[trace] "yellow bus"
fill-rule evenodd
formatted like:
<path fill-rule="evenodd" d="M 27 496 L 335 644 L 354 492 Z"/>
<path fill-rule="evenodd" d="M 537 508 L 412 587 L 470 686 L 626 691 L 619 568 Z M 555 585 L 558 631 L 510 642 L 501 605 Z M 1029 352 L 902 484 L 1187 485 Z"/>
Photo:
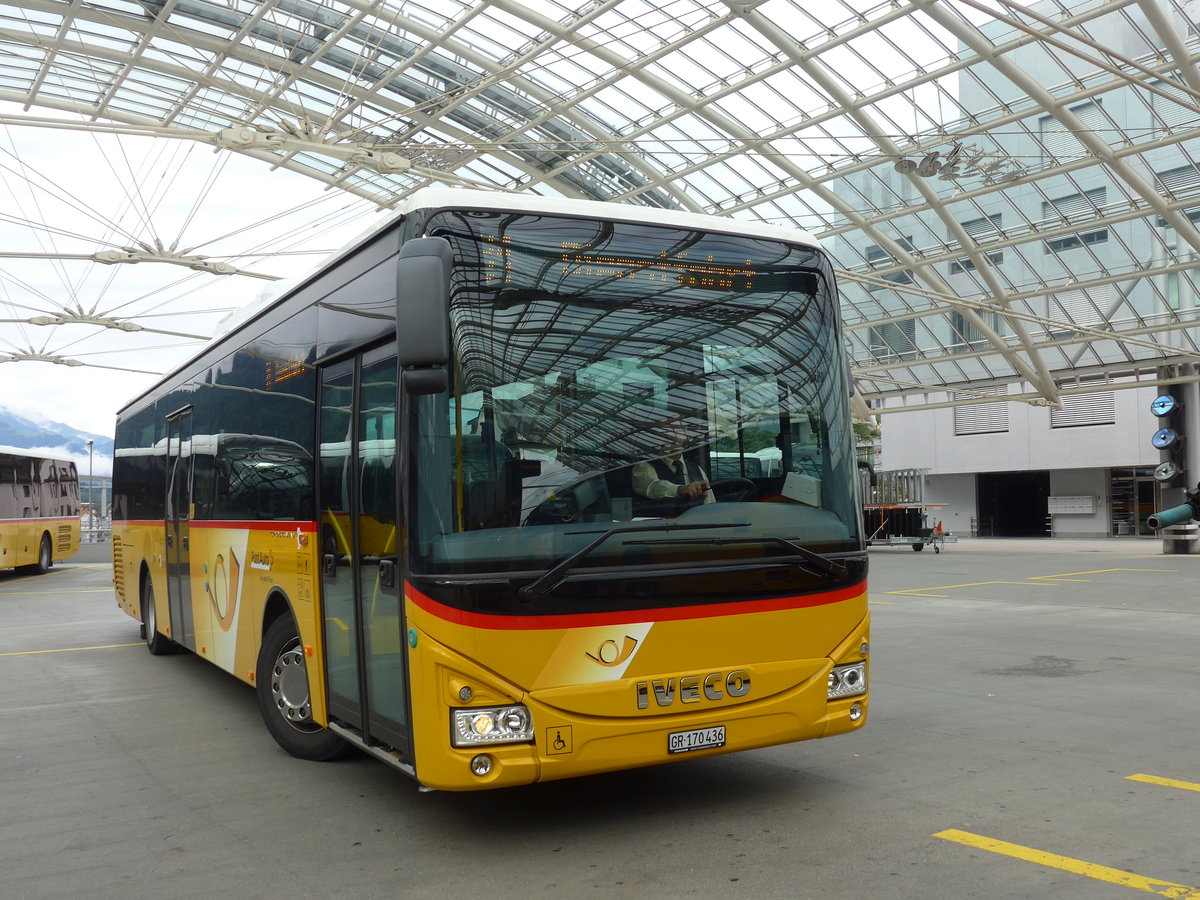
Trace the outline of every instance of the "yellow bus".
<path fill-rule="evenodd" d="M 0 569 L 17 568 L 35 574 L 45 574 L 55 562 L 67 559 L 78 551 L 80 542 L 80 505 L 77 469 L 72 461 L 31 455 L 15 451 L 0 451 Z"/>
<path fill-rule="evenodd" d="M 867 721 L 869 630 L 865 555 L 849 405 L 850 388 L 832 269 L 814 238 L 798 230 L 644 207 L 432 188 L 417 192 L 394 215 L 282 292 L 118 414 L 113 529 L 116 602 L 142 625 L 150 653 L 194 652 L 255 687 L 266 727 L 284 750 L 306 759 L 331 759 L 356 746 L 435 789 L 475 790 L 606 772 L 857 731 Z M 731 454 L 758 460 L 771 447 L 771 466 L 731 464 Z"/>

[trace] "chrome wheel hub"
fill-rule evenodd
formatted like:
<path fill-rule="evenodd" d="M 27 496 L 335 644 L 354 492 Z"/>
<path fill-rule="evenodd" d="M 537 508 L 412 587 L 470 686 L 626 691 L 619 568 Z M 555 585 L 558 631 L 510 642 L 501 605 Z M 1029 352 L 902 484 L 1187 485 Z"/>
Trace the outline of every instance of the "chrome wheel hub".
<path fill-rule="evenodd" d="M 285 720 L 295 725 L 304 725 L 311 724 L 312 714 L 304 653 L 298 641 L 284 648 L 277 658 L 272 670 L 270 688 L 272 698 L 275 705 Z"/>

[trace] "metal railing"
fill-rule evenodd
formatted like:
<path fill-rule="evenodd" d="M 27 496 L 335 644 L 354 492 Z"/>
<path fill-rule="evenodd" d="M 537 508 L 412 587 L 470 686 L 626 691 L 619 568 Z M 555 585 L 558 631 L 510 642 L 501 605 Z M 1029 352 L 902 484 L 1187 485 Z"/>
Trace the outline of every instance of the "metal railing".
<path fill-rule="evenodd" d="M 85 514 L 81 519 L 80 537 L 81 543 L 106 543 L 111 542 L 111 520 L 97 516 L 91 523 Z"/>

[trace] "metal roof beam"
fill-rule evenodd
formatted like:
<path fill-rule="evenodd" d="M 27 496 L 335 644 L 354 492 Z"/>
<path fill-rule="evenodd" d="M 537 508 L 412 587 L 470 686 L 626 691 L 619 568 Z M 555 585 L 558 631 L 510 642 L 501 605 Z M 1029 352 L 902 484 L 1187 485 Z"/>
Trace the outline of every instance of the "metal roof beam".
<path fill-rule="evenodd" d="M 1085 126 L 1062 99 L 1054 97 L 1032 76 L 1020 66 L 991 51 L 985 37 L 977 32 L 973 33 L 966 29 L 958 29 L 956 34 L 982 58 L 988 59 L 995 68 L 1034 99 L 1069 130 L 1095 156 L 1106 163 L 1122 181 L 1152 209 L 1164 217 L 1194 249 L 1200 252 L 1200 233 L 1185 216 L 1170 207 L 1143 176 L 1112 151 L 1110 147 Z M 957 20 L 948 15 L 937 0 L 913 0 L 925 8 L 930 15 L 954 33 Z"/>
<path fill-rule="evenodd" d="M 893 407 L 883 406 L 871 410 L 873 414 L 880 416 L 905 412 L 924 411 L 952 408 L 957 406 L 1004 402 L 1022 402 L 1039 405 L 1037 401 L 1041 399 L 1038 394 L 1026 392 L 1021 394 L 997 395 L 978 395 L 958 401 L 951 400 Z M 1099 386 L 1090 386 L 1060 389 L 1061 396 L 1071 396 L 1086 395 L 1102 391 L 1132 390 L 1150 387 L 1195 383 L 1200 382 L 1200 374 L 1163 379 L 1156 377 L 1152 380 L 1125 382 L 1112 382 Z M 943 391 L 934 390 L 929 393 L 940 393 Z"/>
<path fill-rule="evenodd" d="M 795 42 L 771 20 L 756 12 L 746 16 L 756 28 L 795 59 L 797 65 L 836 102 L 847 107 L 847 115 L 857 123 L 865 135 L 870 136 L 884 153 L 890 155 L 898 153 L 899 149 L 864 110 L 852 108 L 852 100 L 835 80 L 816 61 L 807 59 L 795 49 Z M 1056 395 L 1054 384 L 1044 363 L 1032 349 L 1032 338 L 1021 324 L 1013 324 L 1026 355 L 1022 357 L 971 307 L 963 307 L 963 314 L 971 323 L 1024 378 L 1043 390 L 1051 401 Z M 955 217 L 946 210 L 943 202 L 922 179 L 909 176 L 935 213 L 952 233 L 958 233 L 965 249 L 975 244 L 962 230 Z M 918 260 L 895 240 L 872 224 L 864 223 L 864 230 L 873 237 L 878 245 L 902 262 L 915 266 Z M 926 267 L 916 267 L 913 273 L 943 295 L 950 296 L 953 290 L 937 272 Z M 982 271 L 994 295 L 1003 293 L 1001 286 L 986 264 L 982 263 Z M 978 256 L 979 251 L 968 250 Z"/>
<path fill-rule="evenodd" d="M 1183 80 L 1193 92 L 1193 96 L 1200 95 L 1200 72 L 1191 60 L 1186 45 L 1165 15 L 1156 0 L 1138 0 L 1138 5 L 1177 67 Z"/>

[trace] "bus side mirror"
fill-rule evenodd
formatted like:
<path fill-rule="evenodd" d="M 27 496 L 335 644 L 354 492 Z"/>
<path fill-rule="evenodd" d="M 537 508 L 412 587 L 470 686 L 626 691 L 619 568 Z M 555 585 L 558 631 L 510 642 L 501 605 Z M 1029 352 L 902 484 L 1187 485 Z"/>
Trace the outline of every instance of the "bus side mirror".
<path fill-rule="evenodd" d="M 396 266 L 397 286 L 397 354 L 402 382 L 409 394 L 439 393 L 447 389 L 448 377 L 446 370 L 450 355 L 449 317 L 448 312 L 452 250 L 448 241 L 436 237 L 411 239 L 401 246 Z"/>
<path fill-rule="evenodd" d="M 420 395 L 437 394 L 445 392 L 449 389 L 448 373 L 444 367 L 432 368 L 408 369 L 402 371 L 400 376 L 403 389 L 410 395 Z"/>

